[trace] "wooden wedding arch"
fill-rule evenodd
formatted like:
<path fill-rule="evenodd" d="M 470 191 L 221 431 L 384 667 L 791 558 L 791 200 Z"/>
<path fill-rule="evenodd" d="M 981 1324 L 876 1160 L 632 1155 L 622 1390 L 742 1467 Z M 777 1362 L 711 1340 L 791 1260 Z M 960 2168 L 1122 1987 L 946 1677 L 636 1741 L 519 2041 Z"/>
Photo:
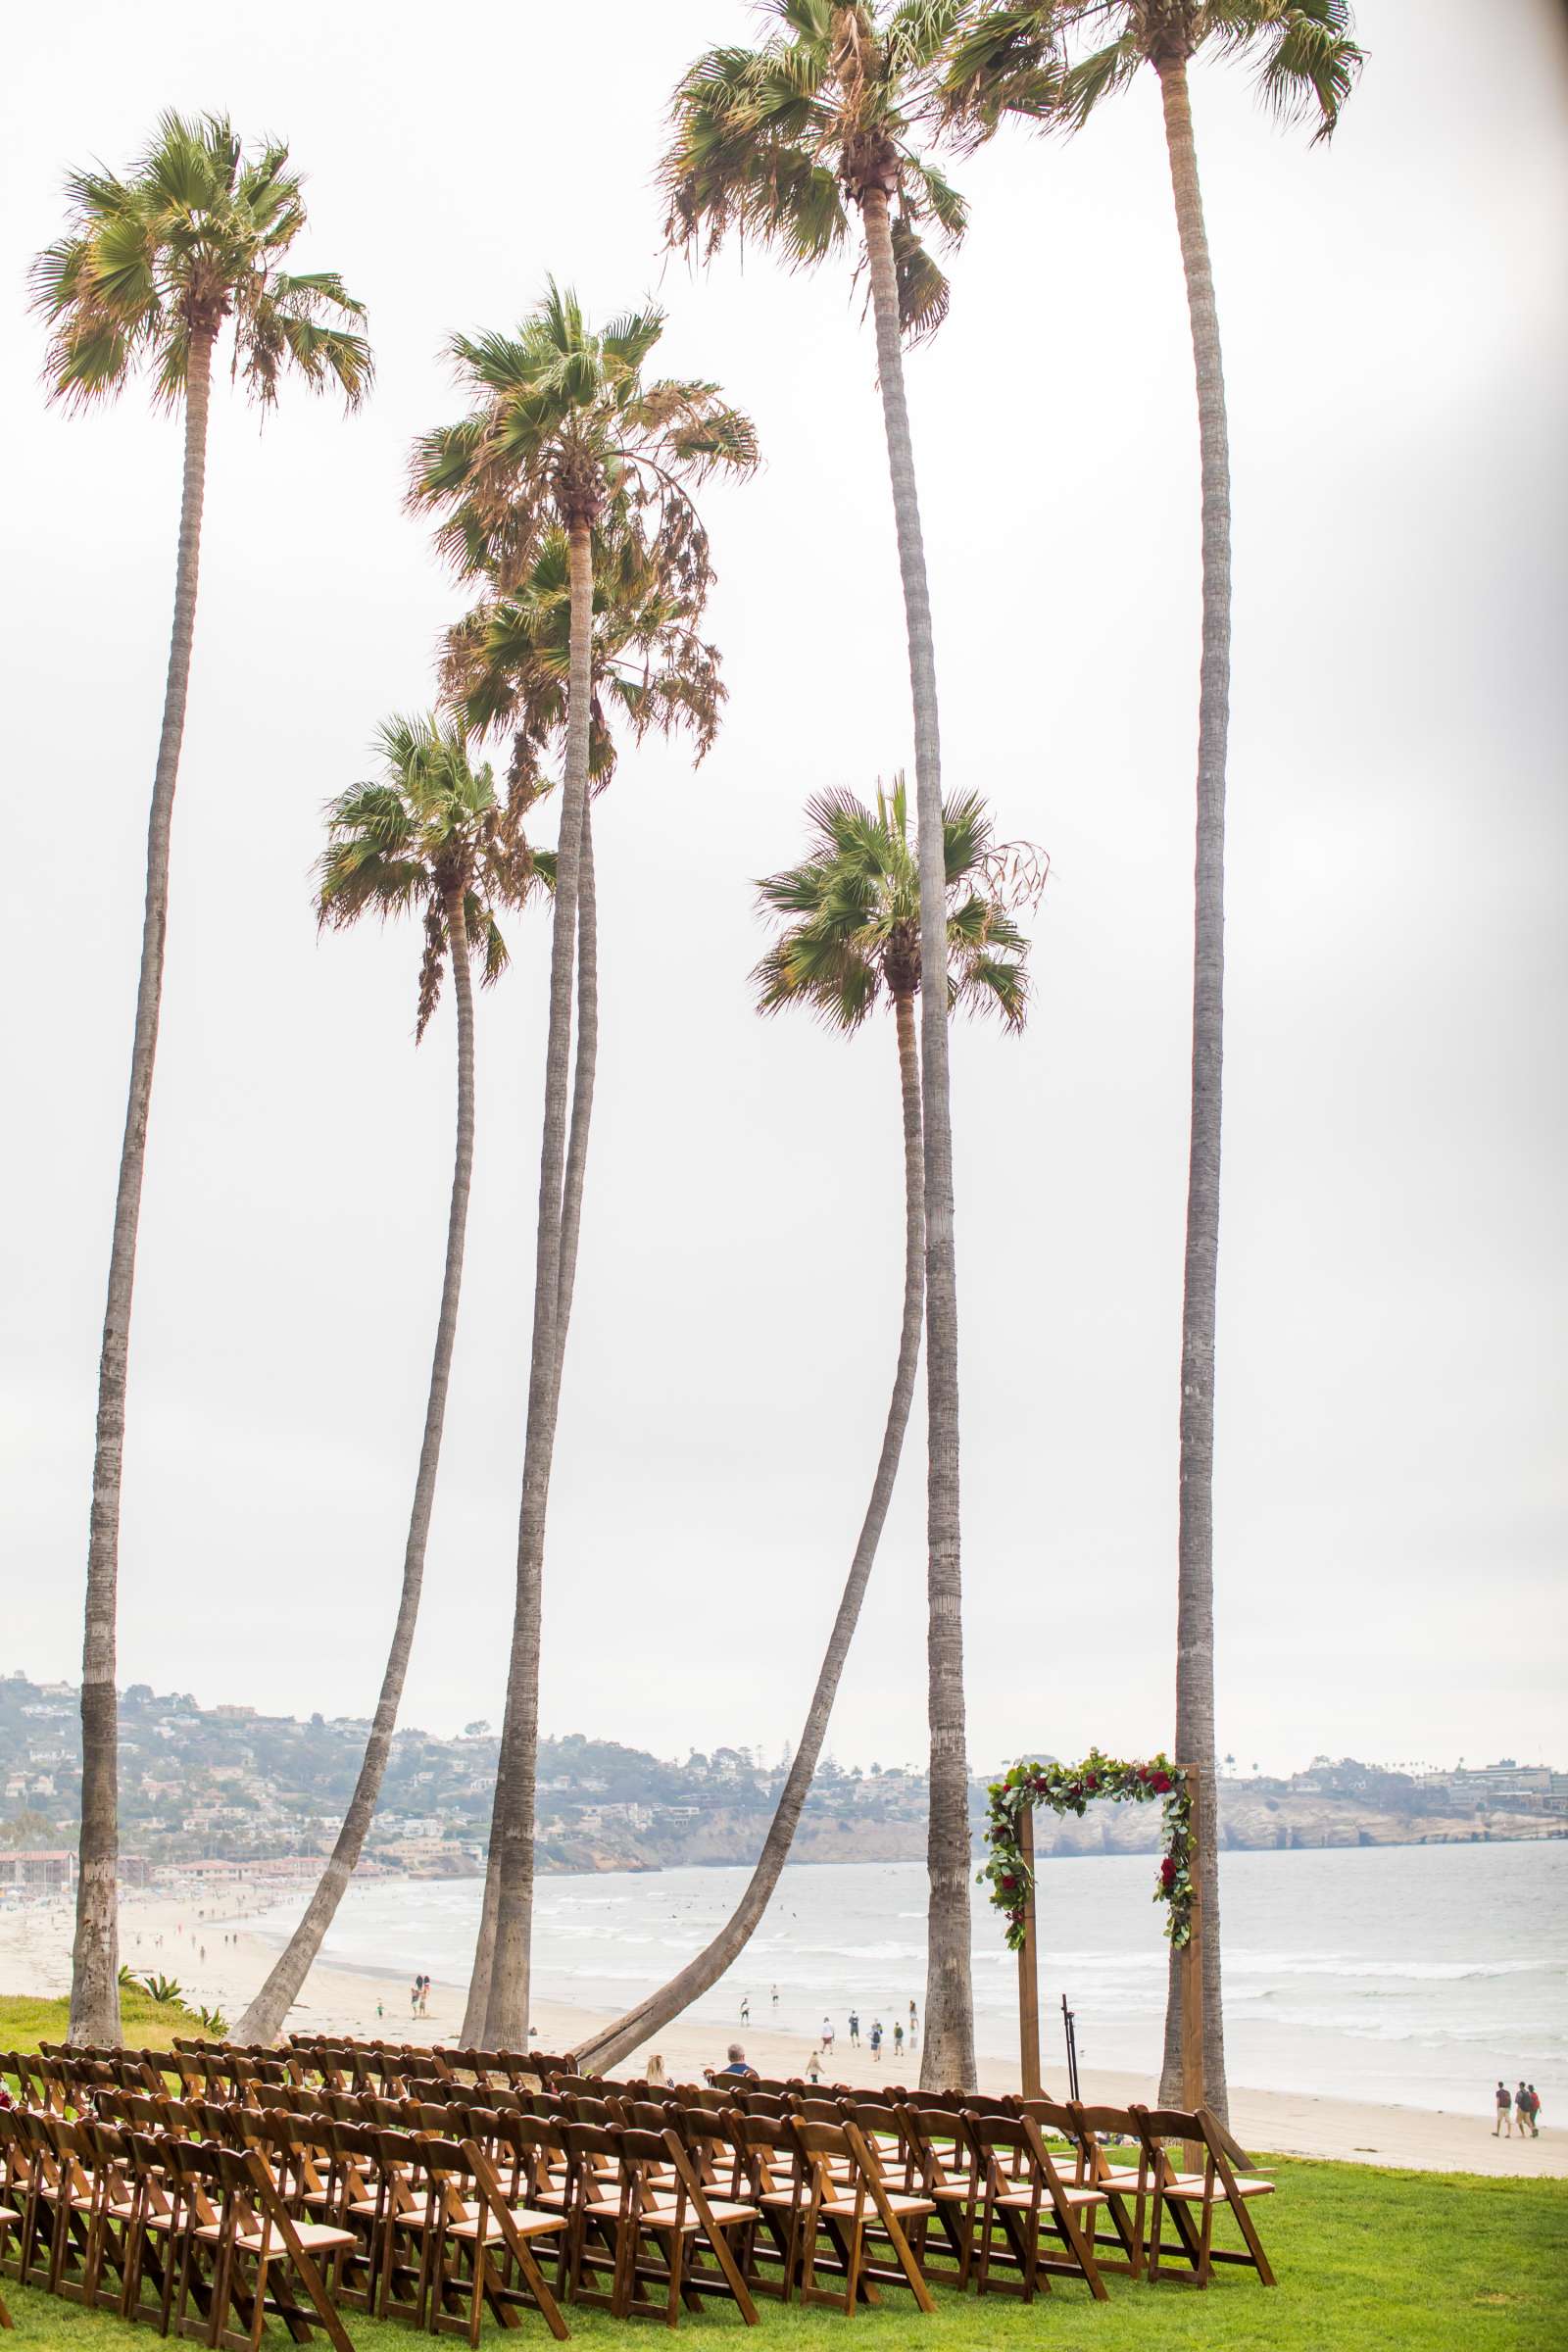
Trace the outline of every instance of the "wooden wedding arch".
<path fill-rule="evenodd" d="M 1042 2096 L 1038 1936 L 1033 1817 L 1038 1808 L 1082 1816 L 1094 1801 L 1158 1801 L 1162 1808 L 1164 1836 L 1153 1899 L 1167 1906 L 1166 1936 L 1181 1953 L 1182 2104 L 1191 2113 L 1204 2104 L 1203 1921 L 1199 1856 L 1204 1768 L 1170 1762 L 1163 1754 L 1129 1764 L 1095 1751 L 1075 1766 L 1021 1761 L 991 1787 L 987 1839 L 992 1852 L 981 1877 L 1007 1922 L 1007 1941 L 1018 1954 L 1020 2053 L 1023 2095 Z"/>

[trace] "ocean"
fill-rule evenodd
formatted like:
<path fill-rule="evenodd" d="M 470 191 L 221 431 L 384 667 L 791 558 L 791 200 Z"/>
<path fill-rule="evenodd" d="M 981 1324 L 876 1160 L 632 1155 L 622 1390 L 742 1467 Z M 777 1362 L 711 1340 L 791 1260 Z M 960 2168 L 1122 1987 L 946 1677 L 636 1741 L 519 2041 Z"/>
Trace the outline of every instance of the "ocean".
<path fill-rule="evenodd" d="M 1420 2107 L 1488 2111 L 1494 2081 L 1533 2080 L 1552 2120 L 1568 2095 L 1568 1840 L 1501 1844 L 1227 1853 L 1221 1859 L 1225 2020 L 1231 2081 L 1257 2089 L 1307 2091 Z M 733 2029 L 747 1995 L 754 2024 L 801 2034 L 803 2058 L 825 2014 L 833 2018 L 842 2051 L 849 2009 L 891 2028 L 924 1992 L 925 1872 L 918 1863 L 790 1867 L 739 1964 L 689 2014 Z M 1160 2049 L 1166 1963 L 1149 1855 L 1047 1859 L 1039 1872 L 1041 1991 L 1048 2076 L 1061 2077 L 1063 1992 L 1075 2012 L 1081 2062 L 1152 2073 Z M 536 1884 L 535 1994 L 615 2011 L 662 1983 L 726 1917 L 749 1874 L 740 1869 L 689 1868 L 645 1874 L 546 1877 Z M 322 1957 L 408 1981 L 416 1971 L 466 1984 L 481 1896 L 478 1880 L 356 1885 L 347 1892 Z M 1016 1961 L 1004 1945 L 999 1919 L 976 1888 L 973 1941 L 977 2050 L 1001 2058 L 1016 2052 Z M 257 1932 L 281 1943 L 298 1915 L 288 1902 L 256 1921 Z"/>

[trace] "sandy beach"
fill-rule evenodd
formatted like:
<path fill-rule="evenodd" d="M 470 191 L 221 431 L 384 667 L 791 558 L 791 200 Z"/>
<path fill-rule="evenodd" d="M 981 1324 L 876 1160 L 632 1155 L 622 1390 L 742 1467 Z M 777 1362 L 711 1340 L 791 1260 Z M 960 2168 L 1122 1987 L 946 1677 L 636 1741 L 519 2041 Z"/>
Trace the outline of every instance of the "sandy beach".
<path fill-rule="evenodd" d="M 1232 2085 L 1231 2127 L 1247 2148 L 1415 2169 L 1535 2176 L 1568 2176 L 1568 2130 L 1544 2126 L 1538 2140 L 1494 2138 L 1490 2113 L 1461 2114 Z M 276 1895 L 225 1885 L 205 1892 L 131 1891 L 122 1901 L 122 1959 L 129 1968 L 176 1978 L 187 1998 L 236 2020 L 276 1953 L 244 1924 Z M 457 2039 L 466 1988 L 434 1983 L 425 2018 L 411 2018 L 409 1985 L 403 1977 L 317 1964 L 289 2020 L 289 2028 L 435 2042 Z M 57 1900 L 0 1907 L 0 1992 L 47 1995 L 68 1991 L 74 1906 Z M 724 2061 L 723 2035 L 710 2025 L 675 2023 L 653 2039 L 676 2079 Z M 767 2029 L 765 2017 L 734 2032 L 759 2071 L 781 2076 L 805 2071 L 810 2042 Z M 607 2012 L 542 1999 L 533 2014 L 542 2047 L 565 2049 L 605 2021 Z M 1112 2104 L 1154 2096 L 1154 2084 L 1139 2076 L 1090 2067 L 1081 2085 L 1086 2099 Z M 847 2079 L 896 2078 L 891 2056 L 878 2071 L 865 2051 L 849 2053 L 841 2042 L 827 2071 Z M 1016 2057 L 981 2052 L 979 2086 L 995 2092 L 1019 2086 Z M 916 2070 L 906 2059 L 901 2074 L 910 2080 Z"/>

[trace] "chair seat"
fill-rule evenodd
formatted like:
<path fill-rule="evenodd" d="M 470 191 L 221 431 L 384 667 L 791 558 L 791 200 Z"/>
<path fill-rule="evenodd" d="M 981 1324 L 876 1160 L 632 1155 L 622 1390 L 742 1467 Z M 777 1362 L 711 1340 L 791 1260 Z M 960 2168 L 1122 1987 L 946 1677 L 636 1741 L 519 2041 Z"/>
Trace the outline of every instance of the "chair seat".
<path fill-rule="evenodd" d="M 932 2185 L 928 2193 L 934 2201 L 969 2204 L 979 2204 L 984 2192 L 977 2187 L 972 2189 L 964 2184 L 938 2183 Z"/>
<path fill-rule="evenodd" d="M 688 2207 L 677 2225 L 677 2207 L 673 2202 L 666 2206 L 659 2205 L 645 2208 L 637 2218 L 640 2227 L 669 2230 L 679 2227 L 683 2232 L 698 2230 L 702 2225 L 699 2217 Z M 760 2218 L 757 2207 L 710 2199 L 709 2210 L 716 2227 L 723 2229 Z M 620 2218 L 621 2209 L 618 2200 L 607 2200 L 587 2205 L 588 2212 L 608 2218 Z"/>
<path fill-rule="evenodd" d="M 0 2208 L 0 2230 L 15 2226 L 20 2227 L 21 2221 L 20 2215 L 10 2209 Z"/>
<path fill-rule="evenodd" d="M 1184 2177 L 1165 2186 L 1163 2194 L 1181 2201 L 1223 2203 L 1227 2202 L 1224 2184 L 1216 2179 L 1209 2190 L 1201 2177 Z M 1235 2176 L 1236 2192 L 1244 2198 L 1273 2193 L 1276 2185 L 1272 2180 L 1252 2176 Z"/>
<path fill-rule="evenodd" d="M 900 2192 L 884 2192 L 886 2204 L 896 2217 L 933 2214 L 936 2209 L 932 2201 Z M 856 2211 L 856 2200 L 852 2196 L 822 2201 L 819 2211 L 840 2218 L 852 2218 Z M 877 2208 L 868 2195 L 861 2206 L 862 2220 L 874 2226 L 878 2218 Z"/>
<path fill-rule="evenodd" d="M 358 2242 L 352 2233 L 324 2225 L 302 2223 L 295 2225 L 295 2233 L 303 2251 L 308 2253 L 352 2247 Z M 234 2242 L 245 2251 L 255 2253 L 261 2250 L 264 2240 L 263 2231 L 238 2230 L 234 2234 Z M 273 2230 L 267 2238 L 270 2257 L 287 2258 L 288 2250 L 279 2232 Z M 203 2225 L 194 2233 L 204 2241 L 219 2243 L 225 2234 L 221 2225 Z"/>
<path fill-rule="evenodd" d="M 517 2234 L 526 2237 L 557 2231 L 564 2227 L 564 2217 L 517 2206 L 509 2210 L 509 2217 Z M 482 2234 L 487 2241 L 502 2236 L 501 2225 L 493 2214 L 487 2210 L 480 2221 L 474 2217 L 452 2224 L 449 2232 L 452 2237 L 467 2240 L 477 2238 Z"/>
<path fill-rule="evenodd" d="M 1104 2190 L 1063 2185 L 1060 2191 L 1063 2201 L 1072 2207 L 1085 2207 L 1104 2202 Z M 998 2205 L 1013 2209 L 1028 2209 L 1035 2201 L 1030 2190 L 1020 2190 L 1003 2195 L 995 2200 Z M 1038 2205 L 1043 2216 L 1053 2210 L 1050 2194 L 1042 2190 Z"/>

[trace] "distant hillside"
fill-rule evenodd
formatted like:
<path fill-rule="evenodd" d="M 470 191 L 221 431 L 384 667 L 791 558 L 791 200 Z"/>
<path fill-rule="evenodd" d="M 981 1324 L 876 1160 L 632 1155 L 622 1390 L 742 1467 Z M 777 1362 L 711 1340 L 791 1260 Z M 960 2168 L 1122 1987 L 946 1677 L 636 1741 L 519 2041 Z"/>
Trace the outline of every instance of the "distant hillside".
<path fill-rule="evenodd" d="M 275 1859 L 326 1850 L 351 1792 L 368 1726 L 363 1719 L 271 1716 L 235 1703 L 203 1709 L 190 1697 L 133 1685 L 121 1695 L 122 1851 L 153 1861 Z M 614 1742 L 574 1735 L 541 1743 L 538 1809 L 541 1867 L 554 1870 L 631 1869 L 755 1861 L 783 1779 L 757 1751 L 723 1747 L 677 1762 Z M 1354 1761 L 1321 1759 L 1290 1780 L 1221 1779 L 1221 1833 L 1226 1846 L 1245 1849 L 1568 1835 L 1568 1776 L 1509 1765 L 1420 1780 Z M 423 1875 L 465 1875 L 482 1864 L 499 1746 L 488 1723 L 474 1722 L 461 1738 L 442 1740 L 413 1728 L 398 1732 L 367 1855 L 372 1865 Z M 0 1681 L 0 1847 L 74 1845 L 80 1793 L 78 1693 L 72 1684 L 36 1685 L 20 1672 Z M 829 1757 L 820 1765 L 796 1841 L 796 1858 L 808 1861 L 919 1859 L 924 1853 L 926 1794 L 924 1774 L 842 1767 Z M 1152 1851 L 1159 1829 L 1152 1808 L 1100 1805 L 1083 1819 L 1040 1820 L 1037 1843 L 1047 1854 Z M 975 1781 L 971 1801 L 977 1831 L 985 1808 L 985 1782 Z"/>

